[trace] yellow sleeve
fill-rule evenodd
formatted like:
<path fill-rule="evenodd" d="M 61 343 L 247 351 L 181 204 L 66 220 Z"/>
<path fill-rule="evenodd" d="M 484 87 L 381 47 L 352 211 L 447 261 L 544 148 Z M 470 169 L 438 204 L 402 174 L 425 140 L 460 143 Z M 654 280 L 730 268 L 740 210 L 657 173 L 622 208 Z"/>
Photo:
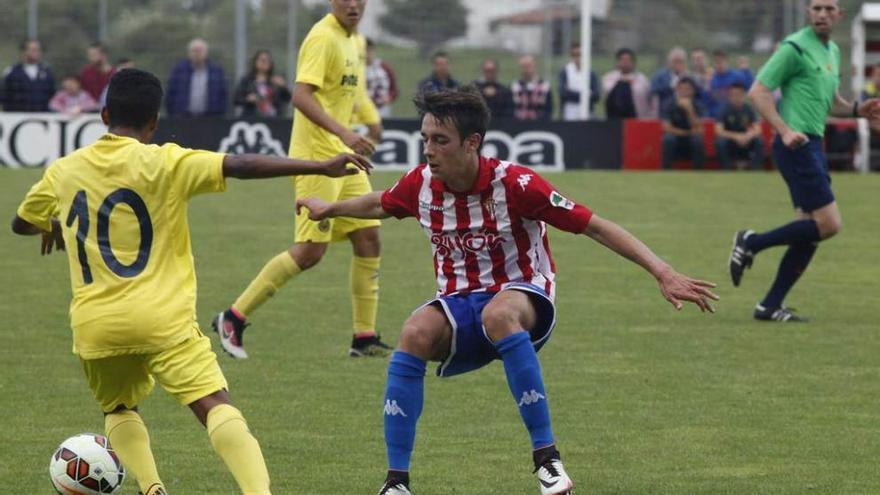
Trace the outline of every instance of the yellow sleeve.
<path fill-rule="evenodd" d="M 332 39 L 325 35 L 321 34 L 310 33 L 303 42 L 299 52 L 297 66 L 296 82 L 309 84 L 323 89 L 326 74 L 331 62 L 330 58 L 333 52 L 332 47 Z"/>
<path fill-rule="evenodd" d="M 355 104 L 352 121 L 356 123 L 361 123 L 366 125 L 379 124 L 382 122 L 378 110 L 364 88 L 361 92 L 360 90 Z"/>
<path fill-rule="evenodd" d="M 181 195 L 188 198 L 199 194 L 225 191 L 225 178 L 223 174 L 223 165 L 224 154 L 207 151 L 183 148 L 174 144 L 167 144 L 162 147 L 165 148 L 167 164 L 170 168 L 174 186 Z"/>
<path fill-rule="evenodd" d="M 36 226 L 45 231 L 50 232 L 52 229 L 51 219 L 59 214 L 60 210 L 58 200 L 50 176 L 52 168 L 50 167 L 44 174 L 40 181 L 34 184 L 17 210 L 17 215 L 24 220 L 31 224 Z"/>

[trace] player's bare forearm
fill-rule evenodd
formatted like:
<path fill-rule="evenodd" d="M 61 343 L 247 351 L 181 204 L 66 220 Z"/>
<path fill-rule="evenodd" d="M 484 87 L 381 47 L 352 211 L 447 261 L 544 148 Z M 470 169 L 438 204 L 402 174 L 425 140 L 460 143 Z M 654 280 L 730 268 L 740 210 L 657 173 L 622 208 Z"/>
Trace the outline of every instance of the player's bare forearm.
<path fill-rule="evenodd" d="M 292 101 L 292 105 L 311 121 L 327 131 L 341 138 L 348 129 L 328 115 L 324 110 L 313 94 L 316 89 L 315 87 L 304 83 L 296 83 L 294 87 Z"/>
<path fill-rule="evenodd" d="M 13 219 L 11 226 L 14 233 L 19 235 L 28 236 L 41 235 L 41 254 L 46 255 L 51 254 L 53 250 L 60 251 L 65 251 L 65 243 L 63 237 L 61 225 L 57 218 L 51 218 L 52 231 L 46 231 L 39 227 L 16 215 Z"/>
<path fill-rule="evenodd" d="M 223 162 L 223 169 L 224 177 L 230 177 L 242 179 L 257 179 L 299 175 L 319 174 L 334 177 L 357 174 L 361 170 L 369 172 L 371 166 L 365 158 L 352 154 L 342 154 L 323 162 L 255 154 L 244 154 L 240 155 L 225 155 Z M 346 168 L 348 164 L 356 165 L 356 169 Z"/>
<path fill-rule="evenodd" d="M 678 310 L 683 309 L 683 302 L 691 302 L 696 305 L 704 312 L 715 312 L 710 301 L 720 299 L 709 289 L 716 287 L 714 283 L 693 279 L 677 272 L 669 265 L 652 252 L 645 244 L 617 224 L 594 215 L 584 233 L 615 252 L 641 266 L 655 277 L 658 282 L 660 291 L 664 298 Z"/>
<path fill-rule="evenodd" d="M 309 218 L 314 221 L 318 221 L 329 218 L 344 217 L 366 219 L 383 219 L 391 216 L 381 207 L 382 191 L 377 191 L 352 199 L 330 203 L 314 197 L 297 198 L 296 205 L 297 214 L 304 208 L 308 211 Z"/>
<path fill-rule="evenodd" d="M 600 217 L 594 214 L 584 234 L 623 257 L 639 265 L 658 279 L 672 268 L 649 249 L 645 244 L 623 228 L 615 223 Z"/>
<path fill-rule="evenodd" d="M 377 143 L 381 141 L 383 131 L 383 127 L 380 121 L 380 123 L 367 124 L 367 128 L 368 130 L 367 134 L 370 139 Z"/>
<path fill-rule="evenodd" d="M 762 117 L 769 122 L 774 129 L 780 134 L 784 134 L 790 130 L 776 109 L 776 103 L 770 90 L 762 82 L 758 81 L 754 83 L 748 94 L 755 108 Z"/>

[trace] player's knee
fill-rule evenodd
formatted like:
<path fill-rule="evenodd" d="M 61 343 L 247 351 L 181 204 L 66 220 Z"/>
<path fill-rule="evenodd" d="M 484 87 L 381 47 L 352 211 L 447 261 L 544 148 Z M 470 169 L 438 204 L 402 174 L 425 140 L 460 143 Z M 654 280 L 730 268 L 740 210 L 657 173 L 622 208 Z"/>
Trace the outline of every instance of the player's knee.
<path fill-rule="evenodd" d="M 500 304 L 498 305 L 490 305 L 485 308 L 480 316 L 487 335 L 494 343 L 518 331 L 523 331 L 523 324 L 518 316 L 519 312 L 507 305 Z"/>
<path fill-rule="evenodd" d="M 838 234 L 842 228 L 842 220 L 839 218 L 834 218 L 819 222 L 819 227 L 820 235 L 823 240 L 830 238 Z"/>
<path fill-rule="evenodd" d="M 305 243 L 297 244 L 290 248 L 289 253 L 301 270 L 307 270 L 318 264 L 323 257 L 326 251 L 326 244 Z"/>
<path fill-rule="evenodd" d="M 436 330 L 425 324 L 414 317 L 410 317 L 404 324 L 398 342 L 398 347 L 402 351 L 420 358 L 426 361 L 435 359 L 439 351 L 437 347 L 439 339 Z"/>
<path fill-rule="evenodd" d="M 378 228 L 368 228 L 357 232 L 351 238 L 355 256 L 364 257 L 376 257 L 380 256 L 381 248 L 381 243 Z"/>

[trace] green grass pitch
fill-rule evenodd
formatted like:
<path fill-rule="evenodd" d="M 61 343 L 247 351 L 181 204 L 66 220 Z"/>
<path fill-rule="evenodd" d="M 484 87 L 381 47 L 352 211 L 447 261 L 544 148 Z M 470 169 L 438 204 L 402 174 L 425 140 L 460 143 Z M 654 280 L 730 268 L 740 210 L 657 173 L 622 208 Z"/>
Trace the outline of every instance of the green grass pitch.
<path fill-rule="evenodd" d="M 825 243 L 787 302 L 813 319 L 806 325 L 761 324 L 750 319 L 752 307 L 770 283 L 782 250 L 762 253 L 738 290 L 731 287 L 725 269 L 732 233 L 743 226 L 766 230 L 792 218 L 786 187 L 776 173 L 618 173 L 580 172 L 549 176 L 563 192 L 631 230 L 682 272 L 719 282 L 717 315 L 703 315 L 693 306 L 677 314 L 661 297 L 651 277 L 585 237 L 550 231 L 559 273 L 557 329 L 541 356 L 559 447 L 580 494 L 734 494 L 877 493 L 880 489 L 880 369 L 877 297 L 880 261 L 879 176 L 835 175 L 834 184 L 846 225 L 839 237 Z M 321 265 L 286 287 L 254 317 L 245 339 L 252 359 L 238 363 L 221 356 L 234 401 L 243 410 L 263 448 L 277 494 L 374 494 L 383 479 L 385 466 L 381 410 L 386 360 L 349 358 L 348 245 L 336 245 Z M 101 413 L 91 399 L 78 362 L 70 352 L 67 261 L 63 256 L 40 257 L 38 240 L 15 237 L 8 230 L 0 236 L 4 346 L 0 346 L 0 493 L 51 493 L 46 467 L 54 447 L 70 434 L 103 429 Z M 419 495 L 537 493 L 527 439 L 498 362 L 478 372 L 448 380 L 426 377 L 426 400 L 413 461 L 413 491 Z M 199 283 L 199 321 L 206 329 L 213 313 L 227 306 L 266 262 L 292 239 L 292 201 L 288 180 L 230 182 L 227 194 L 196 198 L 189 214 Z M 173 494 L 236 494 L 235 485 L 192 415 L 159 389 L 142 406 L 161 474 Z M 415 222 L 390 220 L 385 223 L 379 325 L 387 340 L 394 342 L 408 313 L 434 293 L 429 245 Z M 0 171 L 0 212 L 8 219 L 39 171 Z M 374 177 L 376 187 L 388 187 L 398 174 L 382 173 Z M 137 493 L 130 480 L 121 493 Z"/>

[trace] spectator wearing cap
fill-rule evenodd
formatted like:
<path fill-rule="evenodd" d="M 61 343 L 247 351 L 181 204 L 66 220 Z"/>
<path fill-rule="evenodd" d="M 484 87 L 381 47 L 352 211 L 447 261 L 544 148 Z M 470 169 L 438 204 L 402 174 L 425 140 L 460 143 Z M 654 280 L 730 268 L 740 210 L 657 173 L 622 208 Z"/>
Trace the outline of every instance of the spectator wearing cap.
<path fill-rule="evenodd" d="M 559 95 L 562 119 L 568 121 L 582 120 L 580 103 L 585 81 L 581 66 L 581 47 L 579 43 L 573 43 L 570 48 L 569 61 L 562 69 L 559 74 Z M 590 93 L 589 108 L 591 116 L 596 103 L 601 98 L 598 78 L 595 72 L 591 70 L 589 75 Z"/>
<path fill-rule="evenodd" d="M 750 168 L 756 170 L 762 167 L 764 159 L 764 146 L 761 125 L 756 113 L 746 101 L 746 86 L 740 81 L 735 81 L 729 87 L 727 93 L 727 102 L 723 105 L 715 125 L 716 147 L 721 167 L 726 170 Z"/>
<path fill-rule="evenodd" d="M 109 63 L 106 48 L 101 42 L 95 42 L 90 45 L 87 50 L 87 57 L 88 63 L 82 67 L 79 74 L 79 78 L 83 90 L 89 94 L 95 101 L 99 100 L 103 92 L 108 85 L 111 78 L 115 72 L 115 68 Z"/>
<path fill-rule="evenodd" d="M 73 75 L 69 75 L 62 80 L 62 89 L 57 92 L 49 102 L 49 107 L 51 111 L 71 116 L 75 116 L 85 112 L 93 112 L 98 110 L 98 105 L 88 92 L 83 89 L 79 78 Z"/>
<path fill-rule="evenodd" d="M 710 84 L 711 98 L 711 102 L 708 109 L 710 114 L 713 118 L 718 119 L 722 109 L 728 101 L 728 91 L 733 84 L 739 84 L 746 87 L 745 77 L 742 72 L 729 66 L 727 55 L 723 50 L 716 50 L 713 54 L 715 72 Z"/>
<path fill-rule="evenodd" d="M 499 67 L 498 62 L 494 59 L 487 59 L 482 62 L 481 67 L 482 77 L 473 83 L 479 89 L 489 108 L 493 122 L 504 122 L 513 119 L 513 99 L 511 90 L 505 85 L 498 80 L 499 76 Z"/>
<path fill-rule="evenodd" d="M 223 69 L 208 59 L 209 48 L 207 43 L 201 39 L 193 39 L 188 46 L 188 58 L 178 62 L 172 69 L 167 86 L 166 101 L 166 108 L 169 116 L 201 116 L 222 115 L 226 113 L 228 95 L 225 77 Z"/>
<path fill-rule="evenodd" d="M 602 76 L 602 88 L 605 95 L 606 115 L 608 119 L 627 118 L 647 118 L 651 116 L 651 99 L 650 82 L 644 74 L 636 71 L 636 54 L 630 48 L 622 48 L 616 52 L 616 69 Z"/>
<path fill-rule="evenodd" d="M 662 165 L 664 169 L 671 169 L 674 159 L 691 159 L 694 169 L 702 169 L 705 158 L 703 128 L 701 118 L 707 114 L 702 102 L 697 98 L 698 92 L 696 83 L 689 77 L 683 77 L 677 81 L 674 95 L 660 112 L 664 134 L 662 144 Z"/>
<path fill-rule="evenodd" d="M 55 79 L 49 67 L 42 62 L 42 48 L 40 42 L 34 39 L 28 39 L 20 44 L 21 54 L 21 61 L 5 70 L 3 74 L 2 95 L 0 99 L 4 110 L 8 112 L 45 112 L 49 111 L 48 103 L 55 94 Z"/>
<path fill-rule="evenodd" d="M 452 77 L 450 67 L 450 59 L 448 53 L 441 51 L 437 51 L 432 57 L 432 73 L 427 77 L 419 82 L 418 89 L 419 94 L 432 91 L 441 91 L 445 89 L 454 89 L 459 87 L 459 83 Z"/>

